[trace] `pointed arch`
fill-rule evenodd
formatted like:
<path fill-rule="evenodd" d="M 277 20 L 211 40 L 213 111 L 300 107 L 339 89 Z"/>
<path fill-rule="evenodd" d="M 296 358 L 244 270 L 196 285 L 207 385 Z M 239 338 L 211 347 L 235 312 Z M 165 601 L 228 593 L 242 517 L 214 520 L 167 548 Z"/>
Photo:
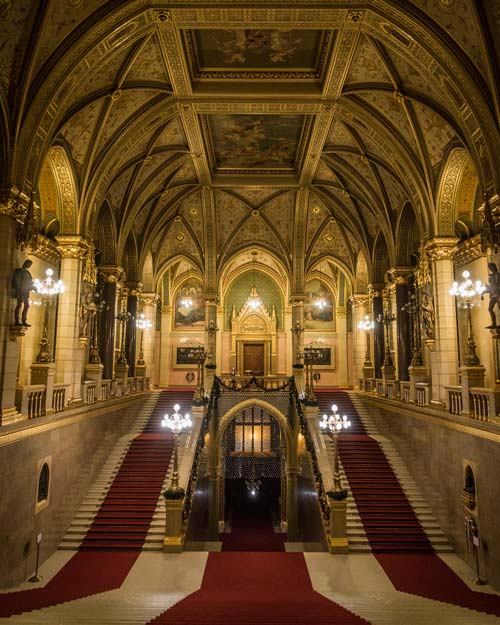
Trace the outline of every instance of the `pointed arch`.
<path fill-rule="evenodd" d="M 97 263 L 102 266 L 105 265 L 112 265 L 116 264 L 116 228 L 114 218 L 109 204 L 106 200 L 101 207 L 97 217 L 95 236 L 96 244 L 96 249 Z"/>
<path fill-rule="evenodd" d="M 368 265 L 364 254 L 361 250 L 357 257 L 354 291 L 356 293 L 366 293 L 368 289 L 369 280 Z"/>
<path fill-rule="evenodd" d="M 142 275 L 140 279 L 143 285 L 143 290 L 146 292 L 150 292 L 154 291 L 154 272 L 153 259 L 152 255 L 149 250 L 143 262 L 142 269 Z"/>
<path fill-rule="evenodd" d="M 127 282 L 139 282 L 138 271 L 138 259 L 137 246 L 133 232 L 130 232 L 125 243 L 121 264 L 125 273 L 125 278 Z"/>
<path fill-rule="evenodd" d="M 384 283 L 386 273 L 389 268 L 389 253 L 386 240 L 382 232 L 379 232 L 374 248 L 373 257 L 373 265 L 372 283 Z"/>
<path fill-rule="evenodd" d="M 78 192 L 75 175 L 68 155 L 64 147 L 56 145 L 50 148 L 41 167 L 38 179 L 38 189 L 40 200 L 40 223 L 44 228 L 48 222 L 59 221 L 58 231 L 62 234 L 75 234 L 79 233 L 78 198 Z"/>
<path fill-rule="evenodd" d="M 456 236 L 455 228 L 460 215 L 467 215 L 472 222 L 479 181 L 474 164 L 470 155 L 464 148 L 454 148 L 450 153 L 443 168 L 439 182 L 437 195 L 436 236 Z"/>
<path fill-rule="evenodd" d="M 396 246 L 396 265 L 403 266 L 412 266 L 412 254 L 418 251 L 419 245 L 422 237 L 420 231 L 417 217 L 411 203 L 406 202 L 401 212 L 397 227 Z"/>

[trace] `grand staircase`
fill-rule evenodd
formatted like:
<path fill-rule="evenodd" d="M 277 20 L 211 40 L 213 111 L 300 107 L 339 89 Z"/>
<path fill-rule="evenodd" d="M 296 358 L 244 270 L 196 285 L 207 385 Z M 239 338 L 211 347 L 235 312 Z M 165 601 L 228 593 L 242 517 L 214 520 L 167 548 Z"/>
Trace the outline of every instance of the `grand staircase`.
<path fill-rule="evenodd" d="M 336 403 L 340 414 L 347 414 L 351 421 L 351 429 L 339 436 L 339 453 L 341 461 L 341 477 L 349 492 L 347 507 L 347 532 L 351 552 L 389 551 L 393 552 L 432 551 L 448 553 L 453 551 L 427 503 L 392 443 L 386 438 L 380 435 L 372 419 L 355 394 L 338 391 L 317 392 L 320 413 L 329 411 L 332 403 Z M 329 435 L 324 435 L 328 453 L 332 466 L 334 451 L 333 442 Z"/>
<path fill-rule="evenodd" d="M 97 549 L 126 549 L 161 550 L 164 536 L 164 506 L 161 494 L 168 484 L 170 477 L 169 467 L 173 450 L 173 437 L 162 429 L 160 423 L 164 413 L 172 411 L 172 405 L 177 401 L 189 406 L 192 398 L 192 391 L 161 392 L 157 391 L 148 396 L 130 433 L 120 439 L 115 446 L 63 538 L 59 548 L 76 550 Z"/>

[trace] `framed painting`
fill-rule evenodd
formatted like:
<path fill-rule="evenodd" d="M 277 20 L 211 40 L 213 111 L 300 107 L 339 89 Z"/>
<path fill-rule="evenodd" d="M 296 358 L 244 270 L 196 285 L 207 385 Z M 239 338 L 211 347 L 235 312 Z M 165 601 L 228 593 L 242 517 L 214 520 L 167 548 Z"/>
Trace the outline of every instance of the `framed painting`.
<path fill-rule="evenodd" d="M 179 288 L 175 296 L 174 308 L 175 312 L 174 317 L 174 329 L 181 329 L 185 330 L 190 328 L 197 329 L 205 326 L 205 304 L 202 285 L 201 281 L 194 279 L 190 279 Z"/>

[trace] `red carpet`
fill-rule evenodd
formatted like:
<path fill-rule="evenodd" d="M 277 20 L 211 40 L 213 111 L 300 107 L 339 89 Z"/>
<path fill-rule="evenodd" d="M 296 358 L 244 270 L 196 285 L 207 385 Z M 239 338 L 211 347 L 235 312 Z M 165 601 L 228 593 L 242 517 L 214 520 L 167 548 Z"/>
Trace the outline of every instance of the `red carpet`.
<path fill-rule="evenodd" d="M 347 393 L 330 390 L 316 392 L 321 411 L 328 411 L 333 403 L 337 404 L 340 414 L 347 414 L 352 424 L 348 434 L 340 434 L 339 439 L 339 453 L 369 541 L 375 556 L 396 589 L 400 591 L 500 616 L 500 597 L 471 590 L 435 553 L 384 454 L 377 442 L 367 435 L 363 425 Z"/>
<path fill-rule="evenodd" d="M 152 621 L 156 625 L 281 625 L 314 625 L 318 624 L 339 625 L 361 625 L 367 622 L 313 590 L 303 555 L 299 553 L 210 553 L 200 590 L 192 594 Z"/>
<path fill-rule="evenodd" d="M 352 423 L 348 433 L 339 434 L 339 454 L 368 539 L 373 552 L 433 552 L 433 549 L 397 478 L 378 443 L 368 435 L 347 393 L 341 391 L 317 392 L 318 403 L 321 411 L 329 412 L 332 403 L 337 404 L 341 415 L 346 414 Z"/>
<path fill-rule="evenodd" d="M 168 469 L 173 449 L 173 436 L 164 432 L 160 424 L 164 414 L 172 411 L 173 404 L 179 402 L 185 410 L 191 405 L 192 391 L 176 392 L 163 391 L 142 433 L 134 438 L 106 496 L 78 552 L 73 557 L 44 588 L 5 594 L 0 595 L 0 616 L 8 616 L 42 608 L 114 589 L 120 587 L 140 553 L 160 495 L 165 475 Z"/>

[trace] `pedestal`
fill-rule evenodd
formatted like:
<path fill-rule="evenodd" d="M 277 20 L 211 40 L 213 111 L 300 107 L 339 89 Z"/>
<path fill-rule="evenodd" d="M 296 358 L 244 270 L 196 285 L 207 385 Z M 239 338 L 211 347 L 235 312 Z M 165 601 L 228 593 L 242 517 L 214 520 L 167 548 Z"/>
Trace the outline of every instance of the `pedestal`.
<path fill-rule="evenodd" d="M 35 363 L 30 366 L 31 373 L 30 384 L 35 385 L 40 384 L 45 385 L 46 389 L 45 408 L 45 414 L 48 415 L 54 413 L 52 405 L 55 378 L 56 366 L 54 363 Z"/>
<path fill-rule="evenodd" d="M 362 370 L 363 376 L 363 384 L 364 388 L 361 390 L 367 391 L 371 391 L 373 384 L 371 381 L 374 377 L 374 367 L 370 365 L 371 366 L 363 366 Z"/>
<path fill-rule="evenodd" d="M 145 365 L 140 365 L 136 364 L 135 367 L 135 376 L 141 378 L 145 378 L 146 376 L 147 366 Z"/>
<path fill-rule="evenodd" d="M 103 364 L 85 364 L 85 373 L 86 379 L 92 380 L 96 382 L 96 396 L 98 402 L 101 398 L 102 380 L 104 366 Z"/>
<path fill-rule="evenodd" d="M 481 365 L 467 365 L 459 368 L 459 372 L 462 390 L 462 415 L 468 417 L 470 416 L 470 388 L 475 387 L 484 387 L 485 381 L 485 368 Z"/>
<path fill-rule="evenodd" d="M 115 366 L 115 378 L 118 378 L 123 379 L 124 383 L 126 383 L 128 376 L 128 364 L 117 363 Z"/>
<path fill-rule="evenodd" d="M 165 537 L 163 543 L 163 552 L 177 553 L 182 551 L 184 538 L 183 533 L 183 523 L 182 516 L 184 491 L 181 491 L 182 495 L 175 499 L 171 499 L 168 490 L 164 493 L 166 508 Z"/>
<path fill-rule="evenodd" d="M 427 370 L 425 366 L 420 366 L 410 365 L 408 368 L 410 383 L 410 399 L 412 403 L 416 403 L 416 384 L 420 382 L 427 382 Z"/>
<path fill-rule="evenodd" d="M 329 497 L 330 513 L 330 525 L 329 548 L 330 553 L 340 553 L 344 554 L 348 553 L 349 547 L 346 526 L 346 521 L 347 499 L 337 500 Z"/>

